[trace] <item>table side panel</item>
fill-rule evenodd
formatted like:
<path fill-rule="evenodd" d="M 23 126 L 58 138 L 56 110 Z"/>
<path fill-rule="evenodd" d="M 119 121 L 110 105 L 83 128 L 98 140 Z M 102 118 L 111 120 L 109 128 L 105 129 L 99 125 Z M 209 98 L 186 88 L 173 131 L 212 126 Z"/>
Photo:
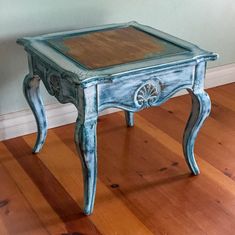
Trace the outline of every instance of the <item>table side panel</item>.
<path fill-rule="evenodd" d="M 149 74 L 143 75 L 137 75 L 123 80 L 121 79 L 112 83 L 98 84 L 99 111 L 112 107 L 122 108 L 131 111 L 137 111 L 150 106 L 158 106 L 169 98 L 175 93 L 180 90 L 188 88 L 192 88 L 193 84 L 195 66 L 187 66 L 167 71 L 157 72 Z"/>
<path fill-rule="evenodd" d="M 33 75 L 39 76 L 43 82 L 47 90 L 50 95 L 55 96 L 60 103 L 68 103 L 70 102 L 76 105 L 78 105 L 78 101 L 77 86 L 73 81 L 71 74 L 67 73 L 56 68 L 51 65 L 45 61 L 36 56 L 31 56 L 32 60 L 32 63 Z"/>

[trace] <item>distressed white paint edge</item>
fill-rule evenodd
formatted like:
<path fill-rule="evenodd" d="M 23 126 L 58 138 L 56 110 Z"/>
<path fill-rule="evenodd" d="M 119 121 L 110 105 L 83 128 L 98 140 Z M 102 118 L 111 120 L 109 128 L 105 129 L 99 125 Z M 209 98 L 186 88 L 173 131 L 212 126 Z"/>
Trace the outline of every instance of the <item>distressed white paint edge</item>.
<path fill-rule="evenodd" d="M 0 140 L 4 140 L 28 134 L 36 132 L 36 122 L 30 109 L 16 112 L 2 115 L 0 115 Z M 57 127 L 75 122 L 77 117 L 77 113 L 76 109 L 73 105 L 69 104 L 61 104 L 57 103 L 45 106 L 48 119 L 49 128 Z M 205 86 L 206 89 L 230 83 L 235 82 L 235 63 L 227 65 L 212 68 L 207 70 Z M 110 109 L 101 113 L 101 115 L 112 113 L 118 111 L 118 109 Z M 180 91 L 175 96 L 182 95 L 186 93 L 185 91 Z"/>

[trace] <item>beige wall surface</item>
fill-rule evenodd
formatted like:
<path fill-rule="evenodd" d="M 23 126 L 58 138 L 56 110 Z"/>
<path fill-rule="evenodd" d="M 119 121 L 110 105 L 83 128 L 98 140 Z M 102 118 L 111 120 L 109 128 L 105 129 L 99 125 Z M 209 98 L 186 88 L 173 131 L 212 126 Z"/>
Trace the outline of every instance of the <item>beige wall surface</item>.
<path fill-rule="evenodd" d="M 156 0 L 57 0 L 53 1 L 49 0 L 0 0 L 0 115 L 26 109 L 28 108 L 22 93 L 22 82 L 24 77 L 27 72 L 27 64 L 26 55 L 22 47 L 15 43 L 16 39 L 23 36 L 30 36 L 52 32 L 68 30 L 97 25 L 110 23 L 127 22 L 133 20 L 146 24 L 194 43 L 205 49 L 216 52 L 220 54 L 220 60 L 208 66 L 218 66 L 235 62 L 235 0 L 229 0 Z M 45 104 L 50 104 L 56 102 L 54 98 L 50 97 L 46 93 L 44 89 L 42 89 Z"/>

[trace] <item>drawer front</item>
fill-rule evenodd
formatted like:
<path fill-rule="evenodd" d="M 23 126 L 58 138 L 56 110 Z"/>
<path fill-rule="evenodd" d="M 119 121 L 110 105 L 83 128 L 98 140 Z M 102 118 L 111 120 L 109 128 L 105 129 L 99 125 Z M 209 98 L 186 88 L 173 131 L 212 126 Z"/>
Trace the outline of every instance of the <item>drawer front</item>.
<path fill-rule="evenodd" d="M 181 68 L 169 71 L 148 74 L 142 75 L 137 75 L 124 79 L 114 81 L 113 83 L 101 84 L 98 85 L 99 109 L 100 111 L 111 107 L 115 107 L 120 108 L 127 109 L 131 111 L 137 111 L 150 106 L 155 106 L 159 105 L 171 97 L 175 93 L 180 90 L 187 88 L 191 88 L 193 83 L 193 76 L 194 66 L 189 66 L 187 67 Z"/>

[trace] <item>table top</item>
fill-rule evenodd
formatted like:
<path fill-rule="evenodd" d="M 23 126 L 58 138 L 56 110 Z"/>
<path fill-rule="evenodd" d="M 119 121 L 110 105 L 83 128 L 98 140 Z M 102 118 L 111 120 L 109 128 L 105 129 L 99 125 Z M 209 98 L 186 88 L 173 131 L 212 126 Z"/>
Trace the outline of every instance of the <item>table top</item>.
<path fill-rule="evenodd" d="M 216 54 L 203 50 L 196 46 L 190 43 L 150 27 L 139 24 L 136 21 L 123 24 L 115 24 L 100 26 L 73 31 L 50 34 L 34 37 L 27 37 L 19 39 L 18 43 L 23 44 L 28 51 L 36 54 L 41 58 L 46 60 L 50 63 L 60 67 L 65 70 L 78 75 L 77 78 L 78 82 L 88 79 L 103 79 L 107 77 L 117 76 L 121 74 L 143 69 L 163 68 L 179 64 L 192 63 L 196 63 L 200 60 L 213 60 L 217 58 Z"/>
<path fill-rule="evenodd" d="M 128 26 L 128 27 L 109 29 L 96 32 L 90 32 L 76 35 L 72 35 L 46 40 L 51 46 L 81 65 L 88 69 L 99 69 L 122 64 L 154 58 L 158 58 L 162 56 L 170 56 L 182 53 L 188 52 L 188 50 L 158 37 L 149 34 L 133 26 Z"/>

